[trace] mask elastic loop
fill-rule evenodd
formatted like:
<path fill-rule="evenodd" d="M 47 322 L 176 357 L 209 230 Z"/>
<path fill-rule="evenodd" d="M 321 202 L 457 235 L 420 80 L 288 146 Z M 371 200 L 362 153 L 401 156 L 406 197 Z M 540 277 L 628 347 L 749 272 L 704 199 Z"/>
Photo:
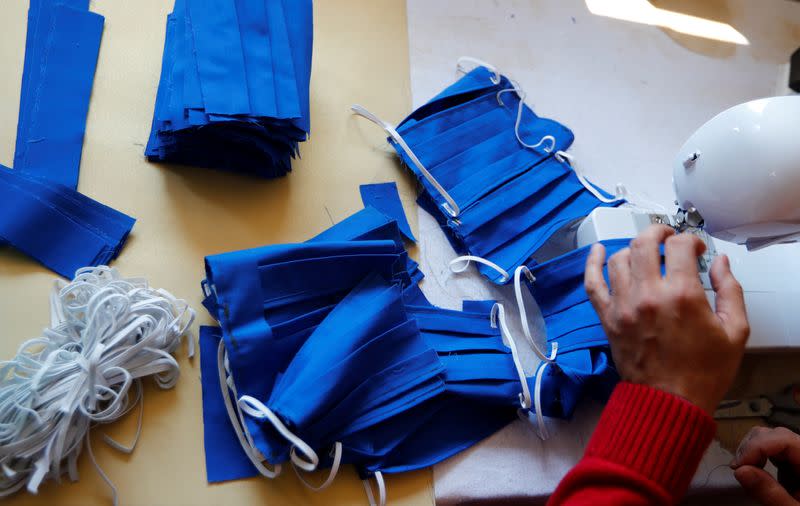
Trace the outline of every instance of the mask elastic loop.
<path fill-rule="evenodd" d="M 403 150 L 415 166 L 423 176 L 437 191 L 442 196 L 446 202 L 442 207 L 453 218 L 458 217 L 460 213 L 460 209 L 456 202 L 430 172 L 425 167 L 397 131 L 394 126 L 389 123 L 382 120 L 359 104 L 354 104 L 350 107 L 354 113 L 367 119 L 381 127 Z"/>
<path fill-rule="evenodd" d="M 332 484 L 338 473 L 341 464 L 342 456 L 342 442 L 336 442 L 333 451 L 333 460 L 329 474 L 323 483 L 317 486 L 311 485 L 301 474 L 296 465 L 292 466 L 298 478 L 304 486 L 313 491 L 320 491 L 328 487 Z M 291 452 L 295 452 L 293 448 Z M 292 462 L 294 465 L 294 460 Z"/>
<path fill-rule="evenodd" d="M 545 142 L 549 142 L 550 146 L 541 148 L 545 153 L 550 153 L 556 148 L 556 140 L 554 136 L 548 134 L 541 137 L 536 144 L 527 144 L 522 138 L 520 132 L 520 127 L 526 93 L 518 84 L 514 83 L 513 87 L 498 91 L 496 95 L 498 103 L 505 108 L 505 104 L 501 98 L 501 94 L 515 92 L 519 99 L 514 129 L 516 138 L 523 147 L 534 150 L 542 146 Z"/>
<path fill-rule="evenodd" d="M 542 411 L 541 402 L 541 390 L 542 380 L 545 371 L 551 362 L 541 361 L 537 370 L 534 387 L 534 406 L 535 414 L 539 431 L 539 437 L 543 440 L 549 439 L 549 433 L 547 429 Z"/>
<path fill-rule="evenodd" d="M 567 164 L 574 172 L 582 185 L 599 200 L 604 203 L 614 203 L 625 199 L 621 195 L 624 191 L 624 185 L 619 184 L 617 188 L 617 196 L 614 198 L 608 198 L 601 194 L 585 177 L 575 163 L 575 158 L 571 155 L 563 151 L 557 151 L 554 156 L 559 162 Z"/>
<path fill-rule="evenodd" d="M 529 344 L 540 359 L 546 362 L 551 362 L 555 360 L 558 349 L 558 342 L 552 343 L 549 356 L 540 348 L 534 340 L 530 330 L 521 287 L 521 275 L 524 274 L 530 283 L 535 283 L 536 279 L 525 265 L 516 268 L 514 275 L 514 285 L 517 305 L 520 317 L 520 322 L 525 336 Z"/>
<path fill-rule="evenodd" d="M 386 488 L 384 479 L 382 473 L 378 471 L 373 474 L 378 488 L 378 501 L 376 504 L 371 485 L 369 479 L 363 480 L 362 481 L 370 506 L 386 506 Z"/>
<path fill-rule="evenodd" d="M 253 443 L 252 438 L 243 419 L 243 415 L 238 404 L 234 405 L 231 398 L 230 391 L 232 389 L 235 397 L 237 395 L 234 384 L 231 377 L 227 374 L 228 370 L 228 361 L 223 339 L 219 341 L 217 359 L 220 386 L 222 393 L 223 399 L 231 424 L 243 450 L 251 462 L 260 474 L 268 478 L 273 479 L 281 474 L 282 469 L 280 465 L 275 465 L 274 469 L 270 469 L 264 465 L 264 459 Z"/>
<path fill-rule="evenodd" d="M 259 400 L 249 395 L 244 395 L 239 397 L 238 404 L 244 413 L 257 419 L 269 421 L 278 432 L 288 441 L 293 445 L 291 456 L 293 464 L 307 471 L 315 471 L 319 463 L 319 457 L 313 449 L 299 437 L 289 430 L 276 414 Z M 295 450 L 299 451 L 309 459 L 304 461 L 298 457 Z"/>
<path fill-rule="evenodd" d="M 508 329 L 505 317 L 505 312 L 503 304 L 499 303 L 495 303 L 491 311 L 491 324 L 494 329 L 499 326 L 501 333 L 506 339 L 511 352 L 513 361 L 521 383 L 522 391 L 519 395 L 519 398 L 522 409 L 529 410 L 531 406 L 531 397 L 526 375 L 523 368 L 515 341 Z"/>
<path fill-rule="evenodd" d="M 475 66 L 482 66 L 488 69 L 493 75 L 490 79 L 493 84 L 499 84 L 501 80 L 501 75 L 496 67 L 480 59 L 468 56 L 462 56 L 457 59 L 456 71 L 466 74 L 472 69 L 468 69 L 464 64 L 469 63 L 475 64 Z"/>
<path fill-rule="evenodd" d="M 469 255 L 464 255 L 452 259 L 449 263 L 450 270 L 454 273 L 461 273 L 466 271 L 472 261 L 485 265 L 496 271 L 502 276 L 501 283 L 504 283 L 510 280 L 510 276 L 507 271 L 506 271 L 492 261 L 480 257 Z M 460 262 L 464 263 L 459 267 Z"/>

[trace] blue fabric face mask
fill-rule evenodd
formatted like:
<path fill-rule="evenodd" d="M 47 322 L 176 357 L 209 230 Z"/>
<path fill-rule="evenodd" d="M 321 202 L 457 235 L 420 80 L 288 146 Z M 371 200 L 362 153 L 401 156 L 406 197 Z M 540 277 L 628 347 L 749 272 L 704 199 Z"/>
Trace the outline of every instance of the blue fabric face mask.
<path fill-rule="evenodd" d="M 289 458 L 302 469 L 316 468 L 320 461 L 314 448 L 333 446 L 340 434 L 347 434 L 347 427 L 357 427 L 361 424 L 373 425 L 404 410 L 410 409 L 441 391 L 443 383 L 434 381 L 443 368 L 436 354 L 422 339 L 415 323 L 407 317 L 403 304 L 401 290 L 397 285 L 391 285 L 378 276 L 369 276 L 334 308 L 299 350 L 275 385 L 267 402 L 252 396 L 239 396 L 239 405 L 244 413 L 256 447 L 270 462 L 280 462 Z"/>
<path fill-rule="evenodd" d="M 536 299 L 545 322 L 548 342 L 556 358 L 544 372 L 541 384 L 542 409 L 545 415 L 562 418 L 570 418 L 579 400 L 586 395 L 605 399 L 619 378 L 612 362 L 607 339 L 598 315 L 592 306 L 583 285 L 585 266 L 591 247 L 587 246 L 570 252 L 538 265 L 532 265 L 524 279 L 519 276 L 528 269 L 521 266 L 515 280 L 518 291 L 521 279 L 526 283 Z M 629 245 L 630 239 L 602 241 L 607 251 L 607 258 Z M 523 330 L 529 334 L 523 308 Z M 519 306 L 524 308 L 522 300 L 518 295 Z M 607 267 L 603 269 L 607 278 Z"/>
<path fill-rule="evenodd" d="M 417 202 L 437 219 L 454 248 L 462 254 L 463 268 L 472 260 L 478 261 L 480 272 L 494 282 L 506 284 L 515 268 L 526 263 L 533 253 L 559 228 L 603 205 L 618 205 L 622 203 L 590 184 L 565 161 L 570 158 L 564 152 L 573 142 L 573 132 L 557 122 L 536 116 L 523 102 L 524 93 L 517 85 L 487 66 L 480 66 L 415 111 L 395 128 L 357 105 L 353 110 L 384 128 L 390 136 L 389 141 L 424 188 Z"/>

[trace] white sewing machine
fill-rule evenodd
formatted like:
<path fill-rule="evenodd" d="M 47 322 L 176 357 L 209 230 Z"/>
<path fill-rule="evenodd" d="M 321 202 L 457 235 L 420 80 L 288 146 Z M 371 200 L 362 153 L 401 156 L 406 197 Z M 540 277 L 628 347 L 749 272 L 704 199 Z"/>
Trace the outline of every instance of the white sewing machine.
<path fill-rule="evenodd" d="M 751 331 L 748 350 L 767 350 L 800 348 L 800 249 L 791 243 L 800 241 L 800 96 L 786 96 L 751 101 L 724 111 L 709 121 L 694 133 L 681 148 L 673 164 L 673 183 L 678 210 L 673 214 L 652 213 L 628 206 L 595 209 L 576 229 L 576 242 L 579 247 L 601 240 L 632 237 L 652 223 L 666 223 L 681 231 L 698 234 L 708 244 L 708 251 L 699 261 L 702 281 L 710 302 L 715 301 L 707 271 L 714 254 L 723 253 L 729 255 L 733 272 L 743 286 Z"/>

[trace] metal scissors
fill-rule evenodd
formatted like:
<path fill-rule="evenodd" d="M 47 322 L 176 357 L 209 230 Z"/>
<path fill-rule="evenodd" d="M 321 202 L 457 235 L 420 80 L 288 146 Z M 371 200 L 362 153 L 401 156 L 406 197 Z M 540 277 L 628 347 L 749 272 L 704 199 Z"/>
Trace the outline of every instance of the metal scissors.
<path fill-rule="evenodd" d="M 764 418 L 769 425 L 774 426 L 785 427 L 800 434 L 800 384 L 793 384 L 784 388 L 781 392 L 750 399 L 722 401 L 714 413 L 714 418 L 719 419 L 742 418 L 749 418 L 753 417 Z"/>

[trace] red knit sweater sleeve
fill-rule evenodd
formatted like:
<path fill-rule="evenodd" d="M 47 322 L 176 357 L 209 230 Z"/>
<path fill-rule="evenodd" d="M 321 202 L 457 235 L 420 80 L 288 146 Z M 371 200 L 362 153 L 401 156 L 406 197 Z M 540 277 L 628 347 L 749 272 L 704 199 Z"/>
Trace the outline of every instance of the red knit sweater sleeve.
<path fill-rule="evenodd" d="M 672 505 L 682 499 L 705 451 L 715 435 L 716 423 L 707 413 L 684 399 L 644 385 L 622 382 L 615 389 L 603 413 L 581 461 L 566 475 L 549 501 L 549 506 L 604 505 Z"/>

